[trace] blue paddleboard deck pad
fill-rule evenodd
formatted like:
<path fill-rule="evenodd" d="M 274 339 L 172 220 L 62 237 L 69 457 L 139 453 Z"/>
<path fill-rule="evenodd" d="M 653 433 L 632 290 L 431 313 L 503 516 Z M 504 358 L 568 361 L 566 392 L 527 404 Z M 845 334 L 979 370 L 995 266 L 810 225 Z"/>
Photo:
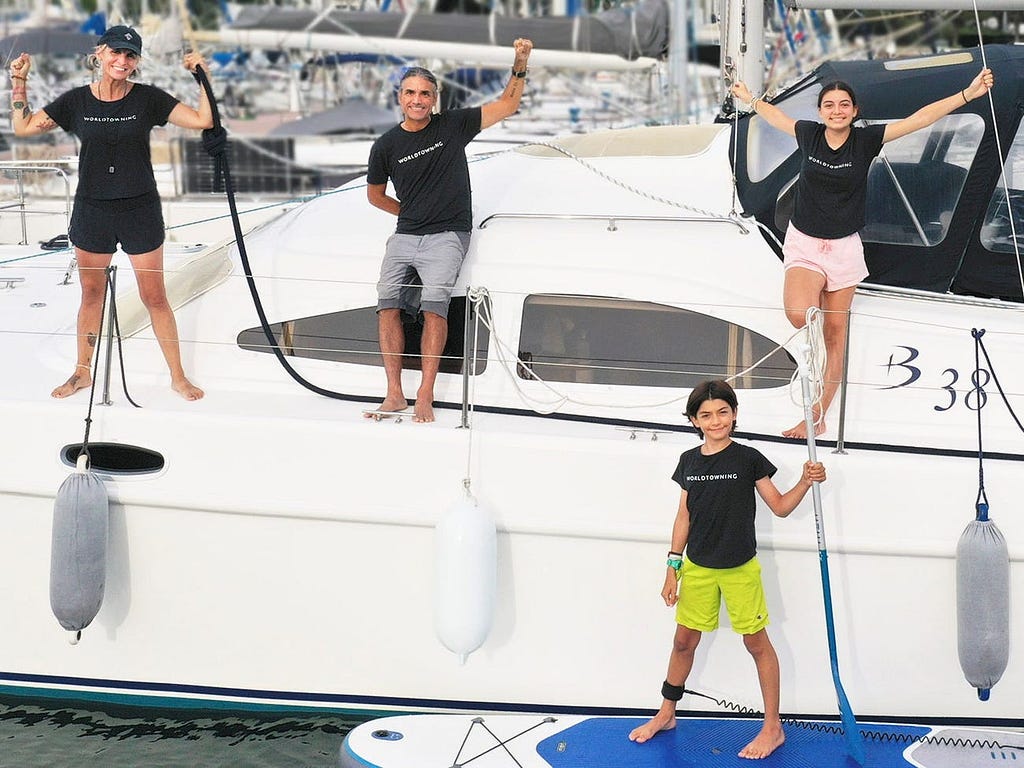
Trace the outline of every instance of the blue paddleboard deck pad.
<path fill-rule="evenodd" d="M 512 768 L 660 768 L 750 768 L 753 764 L 767 768 L 857 768 L 838 723 L 818 722 L 786 723 L 786 742 L 766 759 L 754 761 L 738 757 L 738 752 L 758 734 L 760 720 L 728 718 L 680 718 L 675 729 L 659 733 L 644 745 L 629 741 L 628 734 L 646 718 L 506 715 L 483 716 L 459 715 L 410 715 L 377 719 L 358 726 L 349 733 L 340 751 L 340 768 Z M 940 727 L 859 723 L 864 736 L 866 758 L 863 768 L 979 768 L 996 764 L 1024 764 L 1024 733 Z"/>

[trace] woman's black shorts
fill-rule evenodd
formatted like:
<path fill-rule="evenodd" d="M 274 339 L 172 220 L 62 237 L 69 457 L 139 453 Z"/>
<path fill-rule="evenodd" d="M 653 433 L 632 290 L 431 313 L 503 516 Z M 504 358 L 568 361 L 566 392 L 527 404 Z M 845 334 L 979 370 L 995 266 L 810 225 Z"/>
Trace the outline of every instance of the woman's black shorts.
<path fill-rule="evenodd" d="M 115 252 L 119 243 L 126 254 L 137 255 L 155 250 L 163 244 L 165 235 L 160 198 L 157 192 L 153 191 L 137 197 L 108 200 L 75 199 L 68 235 L 71 243 L 84 251 L 101 254 L 111 254 Z"/>

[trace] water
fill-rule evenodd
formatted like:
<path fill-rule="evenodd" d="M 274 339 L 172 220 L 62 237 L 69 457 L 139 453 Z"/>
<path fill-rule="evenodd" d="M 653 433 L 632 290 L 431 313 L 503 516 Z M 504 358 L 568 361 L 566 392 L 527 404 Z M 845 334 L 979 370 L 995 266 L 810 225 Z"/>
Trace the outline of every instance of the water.
<path fill-rule="evenodd" d="M 293 715 L 176 710 L 144 710 L 92 704 L 19 699 L 0 697 L 0 767 L 5 768 L 235 768 L 330 768 L 338 765 L 338 750 L 346 733 L 364 719 L 333 714 L 304 713 Z"/>

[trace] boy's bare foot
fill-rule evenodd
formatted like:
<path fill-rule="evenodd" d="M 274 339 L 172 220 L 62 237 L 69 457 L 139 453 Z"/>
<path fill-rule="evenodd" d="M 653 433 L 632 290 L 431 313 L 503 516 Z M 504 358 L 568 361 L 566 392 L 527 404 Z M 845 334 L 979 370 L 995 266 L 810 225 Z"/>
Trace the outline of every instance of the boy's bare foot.
<path fill-rule="evenodd" d="M 788 430 L 781 432 L 782 436 L 789 438 L 803 439 L 807 438 L 806 424 L 804 420 L 800 420 L 795 426 Z M 815 436 L 821 436 L 826 430 L 826 425 L 824 419 L 815 415 Z"/>
<path fill-rule="evenodd" d="M 421 400 L 419 397 L 415 403 L 413 421 L 419 423 L 427 423 L 434 422 L 435 418 L 431 399 Z"/>
<path fill-rule="evenodd" d="M 172 380 L 172 390 L 178 393 L 185 399 L 191 401 L 195 401 L 203 398 L 205 394 L 203 390 L 191 383 L 188 379 L 183 376 L 180 379 Z"/>
<path fill-rule="evenodd" d="M 738 753 L 738 757 L 752 759 L 762 759 L 767 757 L 784 743 L 785 737 L 781 725 L 770 726 L 765 724 L 757 736 Z"/>
<path fill-rule="evenodd" d="M 404 397 L 386 397 L 384 401 L 380 404 L 376 410 L 383 412 L 400 412 L 407 409 L 408 404 Z M 372 413 L 365 413 L 364 418 L 372 418 Z"/>
<path fill-rule="evenodd" d="M 676 725 L 676 718 L 674 714 L 667 715 L 660 712 L 646 723 L 634 729 L 629 735 L 629 739 L 637 743 L 644 743 L 659 733 L 663 731 L 674 729 Z"/>
<path fill-rule="evenodd" d="M 92 383 L 91 373 L 89 367 L 82 365 L 78 365 L 72 376 L 63 384 L 53 390 L 51 396 L 55 398 L 63 399 L 73 394 L 79 390 L 90 386 Z"/>

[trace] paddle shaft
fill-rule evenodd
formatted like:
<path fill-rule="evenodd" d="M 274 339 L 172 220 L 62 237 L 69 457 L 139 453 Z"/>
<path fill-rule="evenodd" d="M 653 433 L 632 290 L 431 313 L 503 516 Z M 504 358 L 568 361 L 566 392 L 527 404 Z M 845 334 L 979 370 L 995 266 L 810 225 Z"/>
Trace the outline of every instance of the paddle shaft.
<path fill-rule="evenodd" d="M 813 481 L 811 490 L 814 509 L 828 644 L 831 670 L 846 741 L 850 753 L 859 764 L 864 765 L 865 757 L 863 740 L 840 678 L 829 572 L 819 482 Z M 808 455 L 810 461 L 817 462 L 815 431 L 810 389 L 808 367 L 806 363 L 800 366 L 801 385 L 807 441 Z"/>

